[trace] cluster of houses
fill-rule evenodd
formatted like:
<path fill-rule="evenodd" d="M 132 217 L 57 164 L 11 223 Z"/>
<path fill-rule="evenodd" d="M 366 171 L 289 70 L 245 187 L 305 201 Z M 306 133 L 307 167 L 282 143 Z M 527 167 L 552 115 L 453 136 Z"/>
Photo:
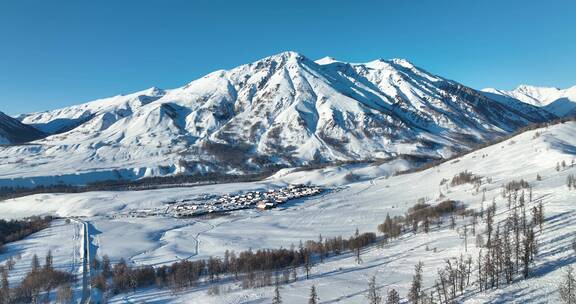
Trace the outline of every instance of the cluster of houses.
<path fill-rule="evenodd" d="M 273 208 L 290 200 L 305 197 L 313 196 L 321 193 L 322 189 L 316 186 L 294 185 L 289 185 L 288 187 L 277 189 L 272 189 L 265 191 L 254 191 L 233 195 L 227 194 L 220 197 L 216 197 L 207 201 L 190 201 L 177 203 L 169 207 L 169 213 L 178 217 L 185 217 L 194 216 L 217 212 L 224 212 L 249 208 L 268 209 Z"/>

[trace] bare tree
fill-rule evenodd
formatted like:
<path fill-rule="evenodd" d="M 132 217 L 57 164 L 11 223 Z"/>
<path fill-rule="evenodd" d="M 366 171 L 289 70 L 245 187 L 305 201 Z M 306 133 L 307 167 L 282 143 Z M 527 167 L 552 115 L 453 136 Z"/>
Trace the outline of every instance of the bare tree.
<path fill-rule="evenodd" d="M 309 279 L 309 274 L 313 266 L 313 263 L 311 253 L 307 250 L 305 250 L 304 259 L 304 268 L 306 272 L 306 279 Z"/>
<path fill-rule="evenodd" d="M 2 304 L 6 304 L 10 303 L 10 292 L 8 276 L 8 271 L 7 267 L 0 267 L 1 276 L 0 285 L 0 303 Z"/>
<path fill-rule="evenodd" d="M 468 230 L 467 225 L 464 225 L 464 236 L 465 250 L 467 253 L 467 248 Z"/>
<path fill-rule="evenodd" d="M 57 290 L 57 303 L 62 304 L 67 304 L 72 303 L 73 295 L 72 287 L 69 283 L 65 283 L 67 284 L 60 285 Z"/>

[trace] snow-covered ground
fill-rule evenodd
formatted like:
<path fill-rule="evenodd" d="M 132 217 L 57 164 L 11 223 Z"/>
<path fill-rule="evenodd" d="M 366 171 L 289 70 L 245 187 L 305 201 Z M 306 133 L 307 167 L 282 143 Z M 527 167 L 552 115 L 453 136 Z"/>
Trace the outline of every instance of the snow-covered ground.
<path fill-rule="evenodd" d="M 352 235 L 357 227 L 362 232 L 375 230 L 388 214 L 403 214 L 421 198 L 433 204 L 441 198 L 463 201 L 468 208 L 480 208 L 482 191 L 478 192 L 469 184 L 452 187 L 440 182 L 466 170 L 484 177 L 481 189 L 486 189 L 486 205 L 496 197 L 498 220 L 506 218 L 507 204 L 500 194 L 502 185 L 512 180 L 524 179 L 533 186 L 535 200 L 543 200 L 546 219 L 543 233 L 537 235 L 540 249 L 531 278 L 491 292 L 463 299 L 467 303 L 551 303 L 559 301 L 555 290 L 561 274 L 561 267 L 576 262 L 576 258 L 568 243 L 576 236 L 576 190 L 569 191 L 566 182 L 568 174 L 576 174 L 576 167 L 570 166 L 576 155 L 576 123 L 571 122 L 526 132 L 508 140 L 420 172 L 395 176 L 374 177 L 380 170 L 364 166 L 326 169 L 309 172 L 280 172 L 266 181 L 132 192 L 100 192 L 36 195 L 0 202 L 0 218 L 12 218 L 40 214 L 52 214 L 62 216 L 82 216 L 92 227 L 92 242 L 98 256 L 108 254 L 114 261 L 122 257 L 135 264 L 162 264 L 185 258 L 202 258 L 210 256 L 223 256 L 225 250 L 287 247 L 302 240 L 315 239 L 321 234 L 325 237 Z M 305 303 L 311 285 L 316 284 L 322 303 L 363 303 L 369 277 L 374 274 L 383 292 L 395 287 L 403 297 L 407 292 L 415 263 L 423 260 L 425 285 L 430 287 L 443 260 L 465 254 L 462 230 L 446 229 L 432 230 L 429 234 L 405 235 L 382 248 L 370 247 L 362 254 L 363 263 L 359 264 L 350 256 L 336 257 L 314 267 L 311 279 L 298 281 L 281 287 L 285 303 Z M 289 203 L 279 208 L 265 211 L 243 210 L 211 219 L 202 218 L 180 219 L 165 217 L 132 218 L 125 216 L 127 211 L 149 208 L 163 208 L 170 202 L 207 194 L 220 194 L 282 186 L 289 182 L 324 184 L 331 186 L 331 191 L 319 196 Z M 272 287 L 241 291 L 235 284 L 223 284 L 220 296 L 209 296 L 205 285 L 173 295 L 169 290 L 143 290 L 113 298 L 112 302 L 239 303 L 268 303 L 272 296 Z M 477 257 L 473 235 L 468 236 L 468 254 Z M 563 161 L 569 166 L 556 172 L 556 164 Z M 357 182 L 350 182 L 350 175 L 358 177 Z M 541 176 L 541 181 L 536 180 L 537 174 Z"/>

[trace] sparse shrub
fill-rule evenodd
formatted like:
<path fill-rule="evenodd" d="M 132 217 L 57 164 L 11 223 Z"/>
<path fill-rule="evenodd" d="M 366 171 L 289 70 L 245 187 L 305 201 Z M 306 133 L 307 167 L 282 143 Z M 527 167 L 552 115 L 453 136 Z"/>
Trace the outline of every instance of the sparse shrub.
<path fill-rule="evenodd" d="M 438 218 L 445 215 L 450 215 L 450 214 L 463 212 L 466 208 L 464 206 L 456 201 L 450 200 L 446 200 L 439 203 L 435 206 L 430 205 L 425 203 L 419 203 L 408 209 L 407 213 L 405 217 L 407 222 L 417 221 L 418 222 L 426 219 L 427 218 Z"/>
<path fill-rule="evenodd" d="M 360 178 L 359 176 L 351 172 L 348 172 L 344 177 L 345 181 L 350 183 L 358 181 Z"/>
<path fill-rule="evenodd" d="M 388 213 L 385 220 L 382 224 L 378 225 L 378 231 L 382 233 L 391 238 L 393 238 L 397 237 L 401 234 L 402 226 L 402 219 L 399 217 L 391 218 Z"/>
<path fill-rule="evenodd" d="M 452 187 L 468 183 L 473 184 L 480 184 L 481 182 L 481 176 L 474 175 L 474 174 L 468 171 L 463 171 L 453 177 L 450 184 Z"/>
<path fill-rule="evenodd" d="M 504 186 L 504 189 L 507 193 L 521 190 L 530 188 L 530 184 L 526 181 L 522 179 L 518 181 L 516 180 L 511 181 Z"/>

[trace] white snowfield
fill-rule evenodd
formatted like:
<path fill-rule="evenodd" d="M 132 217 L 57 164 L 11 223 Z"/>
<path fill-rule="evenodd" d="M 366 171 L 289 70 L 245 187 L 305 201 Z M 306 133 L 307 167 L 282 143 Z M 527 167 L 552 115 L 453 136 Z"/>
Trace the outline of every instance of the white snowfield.
<path fill-rule="evenodd" d="M 557 303 L 559 299 L 556 289 L 564 266 L 576 263 L 575 253 L 569 246 L 576 234 L 576 190 L 570 191 L 566 185 L 567 175 L 576 173 L 576 166 L 570 166 L 576 155 L 576 122 L 569 122 L 523 133 L 508 140 L 419 172 L 393 176 L 391 168 L 371 168 L 364 166 L 351 166 L 304 172 L 283 171 L 263 182 L 227 184 L 133 192 L 93 192 L 77 194 L 34 195 L 0 202 L 0 218 L 14 218 L 40 214 L 51 214 L 61 216 L 81 216 L 92 225 L 92 253 L 100 257 L 107 253 L 114 261 L 123 258 L 136 265 L 161 265 L 183 259 L 194 259 L 225 255 L 223 251 L 286 247 L 317 237 L 351 236 L 357 227 L 361 232 L 374 231 L 387 215 L 402 215 L 422 197 L 431 205 L 445 199 L 461 200 L 468 208 L 481 209 L 482 191 L 478 192 L 469 184 L 452 187 L 440 182 L 466 170 L 483 177 L 481 189 L 486 189 L 485 209 L 495 197 L 497 206 L 496 221 L 505 219 L 508 211 L 506 200 L 500 194 L 502 186 L 512 180 L 525 179 L 533 188 L 534 203 L 543 201 L 546 220 L 542 233 L 537 233 L 539 252 L 531 271 L 531 278 L 500 289 L 482 293 L 474 292 L 460 300 L 464 303 Z M 369 277 L 374 275 L 383 294 L 390 288 L 396 288 L 402 297 L 406 296 L 416 262 L 423 261 L 425 287 L 430 288 L 436 278 L 436 270 L 441 267 L 445 259 L 470 254 L 475 260 L 479 251 L 474 244 L 474 236 L 469 232 L 466 253 L 462 229 L 463 219 L 458 218 L 458 231 L 444 226 L 429 233 L 407 234 L 383 247 L 370 247 L 363 252 L 361 265 L 350 255 L 334 257 L 314 267 L 309 280 L 300 270 L 298 281 L 282 286 L 281 293 L 285 303 L 306 303 L 310 287 L 315 284 L 322 303 L 365 303 L 365 294 Z M 180 219 L 159 216 L 142 218 L 126 217 L 130 210 L 162 209 L 170 202 L 213 194 L 220 194 L 277 187 L 294 182 L 329 185 L 332 190 L 320 196 L 286 204 L 280 208 L 264 211 L 244 210 L 211 219 L 192 218 Z M 113 297 L 111 303 L 270 303 L 273 287 L 243 290 L 237 284 L 221 283 L 221 295 L 215 296 L 207 295 L 208 286 L 203 285 L 175 294 L 168 290 L 148 289 Z M 20 246 L 31 242 L 27 239 L 10 245 L 26 256 L 38 248 Z M 40 242 L 50 242 L 41 232 L 30 239 Z M 60 250 L 74 252 L 73 248 L 64 247 L 77 241 L 69 233 L 70 240 Z M 568 165 L 556 171 L 556 164 L 564 162 Z M 481 220 L 477 232 L 485 231 Z M 56 263 L 71 263 L 63 259 L 57 259 Z"/>
<path fill-rule="evenodd" d="M 265 164 L 299 165 L 321 161 L 383 159 L 405 154 L 429 157 L 445 157 L 483 141 L 511 132 L 528 124 L 550 120 L 555 116 L 539 108 L 516 100 L 500 103 L 486 97 L 475 90 L 423 70 L 403 59 L 377 60 L 366 63 L 348 63 L 329 59 L 314 61 L 294 52 L 284 52 L 230 70 L 213 72 L 182 87 L 170 90 L 150 89 L 123 96 L 117 96 L 66 108 L 20 116 L 21 121 L 53 135 L 21 146 L 0 147 L 0 185 L 22 185 L 79 184 L 121 178 L 131 180 L 149 176 L 158 176 L 182 173 L 223 172 L 251 172 L 259 170 Z"/>

